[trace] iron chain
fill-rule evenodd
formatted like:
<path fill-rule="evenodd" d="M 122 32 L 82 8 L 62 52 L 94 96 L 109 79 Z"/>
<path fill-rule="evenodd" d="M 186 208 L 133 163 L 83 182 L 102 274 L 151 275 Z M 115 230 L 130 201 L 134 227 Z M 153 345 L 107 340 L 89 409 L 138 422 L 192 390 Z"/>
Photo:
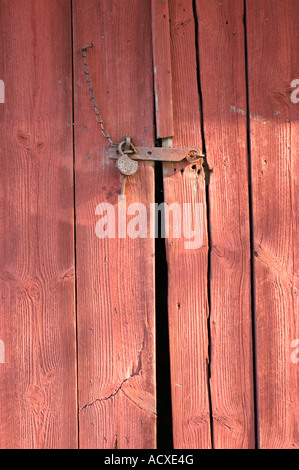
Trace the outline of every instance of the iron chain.
<path fill-rule="evenodd" d="M 80 49 L 81 55 L 83 59 L 84 62 L 83 67 L 84 74 L 86 75 L 87 85 L 88 90 L 90 94 L 90 101 L 94 109 L 96 119 L 100 127 L 100 130 L 102 134 L 109 142 L 111 146 L 113 146 L 117 145 L 117 144 L 113 142 L 108 132 L 105 128 L 97 105 L 96 99 L 94 95 L 93 88 L 91 80 L 89 73 L 87 61 L 87 49 L 94 46 L 92 44 L 88 44 L 90 45 L 85 46 Z"/>

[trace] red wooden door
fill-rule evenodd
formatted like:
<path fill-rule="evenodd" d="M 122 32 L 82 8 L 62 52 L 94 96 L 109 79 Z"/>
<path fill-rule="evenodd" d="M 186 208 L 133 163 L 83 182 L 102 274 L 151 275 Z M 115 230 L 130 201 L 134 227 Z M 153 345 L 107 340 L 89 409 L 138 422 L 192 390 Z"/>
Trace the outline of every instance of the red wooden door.
<path fill-rule="evenodd" d="M 155 327 L 154 240 L 147 238 L 96 238 L 95 227 L 97 222 L 96 207 L 102 203 L 110 203 L 116 210 L 121 186 L 121 175 L 115 167 L 115 162 L 107 157 L 109 145 L 100 134 L 89 101 L 89 96 L 82 68 L 80 49 L 84 44 L 93 43 L 94 47 L 88 54 L 89 67 L 93 85 L 98 95 L 106 125 L 116 141 L 121 141 L 125 135 L 130 135 L 136 145 L 152 146 L 154 142 L 153 86 L 150 8 L 149 2 L 120 1 L 112 2 L 77 0 L 74 5 L 74 81 L 77 86 L 75 90 L 75 184 L 77 261 L 78 367 L 80 447 L 119 448 L 155 448 L 156 399 L 155 394 Z M 154 170 L 152 162 L 140 163 L 137 174 L 127 178 L 125 195 L 127 206 L 134 203 L 143 203 L 147 209 L 154 200 Z"/>
<path fill-rule="evenodd" d="M 54 448 L 151 449 L 173 441 L 173 448 L 195 449 L 298 448 L 298 244 L 296 236 L 298 204 L 298 59 L 299 0 L 223 0 L 51 0 L 0 0 L 0 142 L 0 223 L 1 231 L 0 261 L 0 448 Z M 125 198 L 119 199 L 122 177 L 109 153 L 109 142 L 103 136 L 90 101 L 80 48 L 92 43 L 86 54 L 92 89 L 104 124 L 115 143 L 130 135 L 135 146 L 173 148 L 198 147 L 205 155 L 196 162 L 139 162 L 137 173 L 126 177 Z M 169 236 L 157 242 L 153 214 L 158 198 L 170 212 Z M 125 206 L 127 211 L 124 227 L 119 222 Z"/>
<path fill-rule="evenodd" d="M 72 116 L 71 3 L 58 1 L 0 1 L 1 45 L 1 77 L 5 84 L 5 103 L 0 104 L 1 164 L 1 233 L 0 276 L 1 304 L 0 337 L 5 346 L 5 363 L 0 365 L 0 448 L 72 448 L 77 446 L 77 410 L 75 309 L 74 222 L 73 187 Z"/>

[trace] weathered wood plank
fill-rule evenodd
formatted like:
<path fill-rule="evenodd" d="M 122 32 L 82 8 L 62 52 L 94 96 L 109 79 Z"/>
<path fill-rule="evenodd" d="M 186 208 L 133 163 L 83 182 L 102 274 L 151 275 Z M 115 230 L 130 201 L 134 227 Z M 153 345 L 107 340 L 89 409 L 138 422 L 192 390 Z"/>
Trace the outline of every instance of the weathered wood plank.
<path fill-rule="evenodd" d="M 5 346 L 5 363 L 0 365 L 0 448 L 77 448 L 76 361 L 76 336 L 75 332 L 73 176 L 72 132 L 71 1 L 2 0 L 0 4 L 0 29 L 1 33 L 0 74 L 5 84 L 5 104 L 0 104 L 0 163 L 1 193 L 0 216 L 1 236 L 0 259 L 0 337 Z"/>
<path fill-rule="evenodd" d="M 196 0 L 200 73 L 203 107 L 203 120 L 207 159 L 211 169 L 209 189 L 210 229 L 210 303 L 211 375 L 210 381 L 213 419 L 213 440 L 214 448 L 251 448 L 255 446 L 254 427 L 254 395 L 252 345 L 250 239 L 247 150 L 246 87 L 245 49 L 243 15 L 244 11 L 243 1 L 235 0 L 225 2 Z"/>
<path fill-rule="evenodd" d="M 153 80 L 150 1 L 145 0 L 139 1 L 75 0 L 74 5 L 75 122 L 76 180 L 76 212 L 78 285 L 79 395 L 80 448 L 151 448 L 155 446 L 156 398 L 155 376 L 154 239 L 144 238 L 97 238 L 94 229 L 100 217 L 94 213 L 101 202 L 111 203 L 117 209 L 122 177 L 115 167 L 115 161 L 108 159 L 108 146 L 99 131 L 90 103 L 79 49 L 84 45 L 91 42 L 95 45 L 88 53 L 89 68 L 95 93 L 105 124 L 115 141 L 119 141 L 126 135 L 130 135 L 136 145 L 152 146 L 154 141 Z M 152 162 L 140 163 L 137 173 L 127 179 L 126 189 L 127 205 L 134 203 L 143 203 L 147 209 L 154 200 L 154 168 Z"/>
<path fill-rule="evenodd" d="M 172 87 L 171 64 L 170 38 L 169 31 L 169 9 L 168 0 L 159 1 L 155 0 L 151 0 L 152 24 L 152 35 L 153 47 L 154 69 L 155 98 L 156 116 L 156 132 L 157 138 L 165 138 L 173 136 L 174 132 L 173 125 L 173 110 Z"/>
<path fill-rule="evenodd" d="M 292 342 L 299 337 L 298 308 L 297 292 L 298 288 L 298 238 L 295 233 L 298 228 L 298 193 L 299 105 L 290 101 L 290 86 L 292 81 L 299 78 L 299 32 L 298 28 L 299 14 L 299 4 L 297 0 L 278 0 L 274 2 L 267 0 L 247 2 L 247 25 L 250 123 L 252 174 L 253 221 L 255 250 L 254 254 L 255 298 L 256 316 L 255 320 L 257 357 L 258 433 L 258 444 L 260 448 L 298 448 L 299 411 L 298 394 L 298 363 L 292 363 Z"/>
<path fill-rule="evenodd" d="M 205 180 L 201 164 L 191 165 L 184 162 L 176 164 L 163 163 L 164 197 L 166 204 L 178 203 L 183 214 L 184 203 L 192 204 L 193 216 L 195 204 L 202 204 L 203 212 L 203 221 L 200 228 L 203 234 L 203 245 L 197 249 L 186 249 L 186 238 L 174 238 L 170 230 L 170 236 L 166 241 L 166 247 L 168 267 L 168 302 L 173 420 L 173 439 L 175 448 L 211 448 L 211 442 L 207 369 L 208 353 L 208 343 L 207 320 L 208 313 L 207 288 L 208 247 L 206 217 Z M 185 147 L 189 145 L 202 146 L 199 99 L 197 84 L 195 34 L 192 1 L 183 0 L 179 2 L 170 2 L 172 74 L 173 91 L 174 129 L 173 147 Z"/>

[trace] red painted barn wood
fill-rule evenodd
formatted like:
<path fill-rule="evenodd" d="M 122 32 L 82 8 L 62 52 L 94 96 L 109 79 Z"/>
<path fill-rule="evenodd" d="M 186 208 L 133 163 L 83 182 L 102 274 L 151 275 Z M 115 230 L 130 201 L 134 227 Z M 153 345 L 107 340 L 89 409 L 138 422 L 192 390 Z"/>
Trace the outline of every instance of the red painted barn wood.
<path fill-rule="evenodd" d="M 95 214 L 97 205 L 103 202 L 111 203 L 116 209 L 121 186 L 121 175 L 115 167 L 115 161 L 108 159 L 108 143 L 100 133 L 89 99 L 79 48 L 91 42 L 95 46 L 88 51 L 89 68 L 95 93 L 104 122 L 114 140 L 119 141 L 128 134 L 136 145 L 152 146 L 154 142 L 153 81 L 150 2 L 144 1 L 74 0 L 74 4 L 75 126 L 75 144 L 77 260 L 78 280 L 77 290 L 78 304 L 78 355 L 80 448 L 155 448 L 156 434 L 155 339 L 154 238 L 98 239 L 95 233 L 95 226 L 99 219 Z M 127 205 L 136 202 L 145 204 L 149 209 L 149 203 L 154 201 L 154 167 L 152 162 L 140 162 L 137 174 L 127 178 L 126 189 Z"/>
<path fill-rule="evenodd" d="M 243 2 L 236 0 L 225 2 L 197 0 L 198 36 L 200 76 L 203 104 L 203 121 L 207 160 L 211 169 L 209 189 L 211 239 L 210 240 L 210 301 L 211 377 L 210 381 L 213 421 L 214 448 L 251 448 L 255 446 L 254 431 L 254 395 L 252 343 L 250 241 L 247 148 L 245 49 L 243 15 Z"/>
<path fill-rule="evenodd" d="M 299 32 L 298 28 L 299 16 L 299 4 L 297 0 L 260 1 L 254 0 L 246 2 L 248 57 L 250 126 L 251 145 L 254 246 L 255 316 L 257 371 L 258 443 L 259 448 L 298 448 L 299 411 L 298 394 L 298 363 L 291 361 L 294 351 L 293 340 L 299 338 L 298 309 L 298 168 L 299 130 L 299 104 L 292 103 L 290 93 L 294 90 L 290 88 L 292 80 L 299 78 Z"/>
<path fill-rule="evenodd" d="M 1 195 L 0 214 L 1 236 L 0 259 L 0 337 L 5 345 L 5 364 L 0 364 L 0 448 L 9 448 L 77 448 L 75 296 L 74 287 L 74 245 L 72 128 L 71 1 L 2 0 L 0 4 L 0 31 L 1 39 L 0 62 L 0 76 L 5 82 L 5 104 L 0 104 L 0 161 Z"/>
<path fill-rule="evenodd" d="M 169 29 L 169 9 L 168 0 L 151 0 L 152 26 L 153 55 L 154 63 L 155 104 L 156 116 L 156 134 L 157 138 L 166 138 L 174 135 L 173 126 L 173 110 L 172 87 L 171 62 L 170 40 Z"/>
<path fill-rule="evenodd" d="M 117 143 L 128 134 L 136 146 L 154 146 L 154 124 L 164 147 L 182 148 L 195 145 L 205 151 L 210 173 L 200 163 L 163 163 L 164 199 L 167 205 L 189 203 L 202 205 L 202 246 L 188 250 L 186 233 L 166 239 L 168 271 L 168 308 L 169 324 L 173 439 L 175 448 L 299 448 L 298 341 L 298 187 L 299 109 L 295 87 L 299 78 L 299 0 L 85 0 L 0 0 L 0 78 L 5 84 L 5 103 L 0 103 L 0 223 L 2 238 L 0 257 L 0 448 L 70 448 L 143 449 L 156 447 L 155 308 L 155 240 L 150 238 L 149 204 L 154 201 L 154 162 L 140 162 L 136 175 L 126 178 L 126 204 L 143 203 L 147 209 L 147 238 L 118 237 L 110 238 L 98 238 L 96 228 L 104 213 L 99 203 L 109 203 L 117 211 L 122 177 L 108 155 L 109 143 L 102 137 L 89 98 L 80 47 L 93 42 L 86 55 L 95 95 L 106 128 Z"/>
<path fill-rule="evenodd" d="M 166 204 L 179 203 L 182 209 L 184 203 L 190 203 L 194 206 L 197 202 L 203 204 L 203 246 L 198 249 L 186 249 L 184 236 L 180 239 L 171 236 L 166 241 L 169 286 L 168 297 L 172 401 L 173 421 L 173 439 L 175 448 L 211 448 L 211 438 L 209 406 L 207 364 L 208 360 L 208 336 L 207 325 L 208 309 L 207 286 L 208 248 L 206 216 L 205 179 L 201 162 L 192 166 L 185 161 L 177 164 L 163 163 L 164 197 Z M 179 2 L 169 1 L 171 28 L 171 41 L 174 129 L 173 147 L 177 148 L 192 145 L 202 146 L 200 126 L 200 110 L 196 71 L 195 27 L 191 1 L 183 0 Z"/>

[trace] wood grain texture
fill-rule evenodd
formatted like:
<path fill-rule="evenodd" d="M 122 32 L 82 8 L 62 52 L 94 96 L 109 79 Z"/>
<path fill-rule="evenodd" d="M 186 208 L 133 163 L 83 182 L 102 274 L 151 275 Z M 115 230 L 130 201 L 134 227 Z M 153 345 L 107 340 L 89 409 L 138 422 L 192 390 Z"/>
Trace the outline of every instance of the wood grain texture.
<path fill-rule="evenodd" d="M 154 448 L 156 440 L 155 331 L 154 238 L 97 238 L 94 228 L 100 217 L 95 215 L 96 207 L 103 202 L 111 203 L 117 209 L 122 177 L 115 167 L 115 161 L 108 159 L 108 146 L 98 129 L 89 99 L 79 48 L 91 42 L 95 45 L 88 53 L 89 68 L 96 97 L 106 126 L 115 141 L 121 141 L 124 135 L 130 135 L 135 145 L 152 146 L 154 141 L 153 80 L 150 1 L 142 1 L 74 0 L 75 125 L 76 173 L 76 226 L 77 234 L 79 377 L 79 400 L 80 448 Z M 154 168 L 152 162 L 139 163 L 137 174 L 127 178 L 126 189 L 127 205 L 140 202 L 149 208 L 149 203 L 154 201 Z"/>
<path fill-rule="evenodd" d="M 246 87 L 245 49 L 243 16 L 244 12 L 243 3 L 238 0 L 232 0 L 225 2 L 197 0 L 198 35 L 200 76 L 203 104 L 203 120 L 207 159 L 211 170 L 209 189 L 211 239 L 210 240 L 210 302 L 211 376 L 210 380 L 213 420 L 213 440 L 214 448 L 251 448 L 255 447 L 254 426 L 254 395 L 252 345 L 250 240 L 247 150 Z"/>
<path fill-rule="evenodd" d="M 163 163 L 164 197 L 166 204 L 178 203 L 182 212 L 184 203 L 192 204 L 193 212 L 196 203 L 203 206 L 203 220 L 201 228 L 203 233 L 203 245 L 197 249 L 186 249 L 185 238 L 174 238 L 170 231 L 170 236 L 166 241 L 166 246 L 168 269 L 168 296 L 171 378 L 173 421 L 173 439 L 175 448 L 211 448 L 207 366 L 208 356 L 208 337 L 207 324 L 208 308 L 207 285 L 208 248 L 206 217 L 205 179 L 201 164 L 191 165 L 185 161 L 177 164 Z M 172 73 L 173 86 L 174 132 L 173 146 L 177 148 L 192 145 L 202 146 L 200 126 L 200 112 L 196 68 L 195 30 L 192 1 L 184 0 L 180 2 L 170 2 Z"/>
<path fill-rule="evenodd" d="M 299 77 L 298 57 L 299 51 L 299 4 L 297 0 L 255 1 L 247 2 L 247 21 L 250 124 L 252 175 L 252 186 L 255 257 L 254 270 L 255 274 L 256 342 L 257 348 L 258 442 L 259 448 L 298 448 L 298 410 L 298 363 L 293 363 L 291 359 L 292 350 L 291 344 L 294 339 L 299 338 L 298 315 L 298 238 L 295 233 L 298 228 L 298 193 L 299 105 L 292 103 L 290 97 L 292 80 Z"/>
<path fill-rule="evenodd" d="M 168 0 L 151 0 L 152 24 L 153 57 L 154 73 L 155 95 L 156 123 L 156 132 L 157 138 L 165 138 L 173 136 L 174 132 L 173 123 L 173 110 L 172 87 L 171 62 L 170 40 L 169 27 L 169 9 Z"/>
<path fill-rule="evenodd" d="M 76 361 L 76 336 L 75 332 L 73 180 L 71 63 L 71 1 L 2 0 L 0 4 L 0 29 L 1 33 L 0 74 L 6 85 L 6 103 L 0 105 L 0 160 L 1 194 L 0 214 L 1 236 L 0 259 L 0 337 L 5 345 L 5 364 L 0 364 L 0 448 L 77 448 Z"/>

